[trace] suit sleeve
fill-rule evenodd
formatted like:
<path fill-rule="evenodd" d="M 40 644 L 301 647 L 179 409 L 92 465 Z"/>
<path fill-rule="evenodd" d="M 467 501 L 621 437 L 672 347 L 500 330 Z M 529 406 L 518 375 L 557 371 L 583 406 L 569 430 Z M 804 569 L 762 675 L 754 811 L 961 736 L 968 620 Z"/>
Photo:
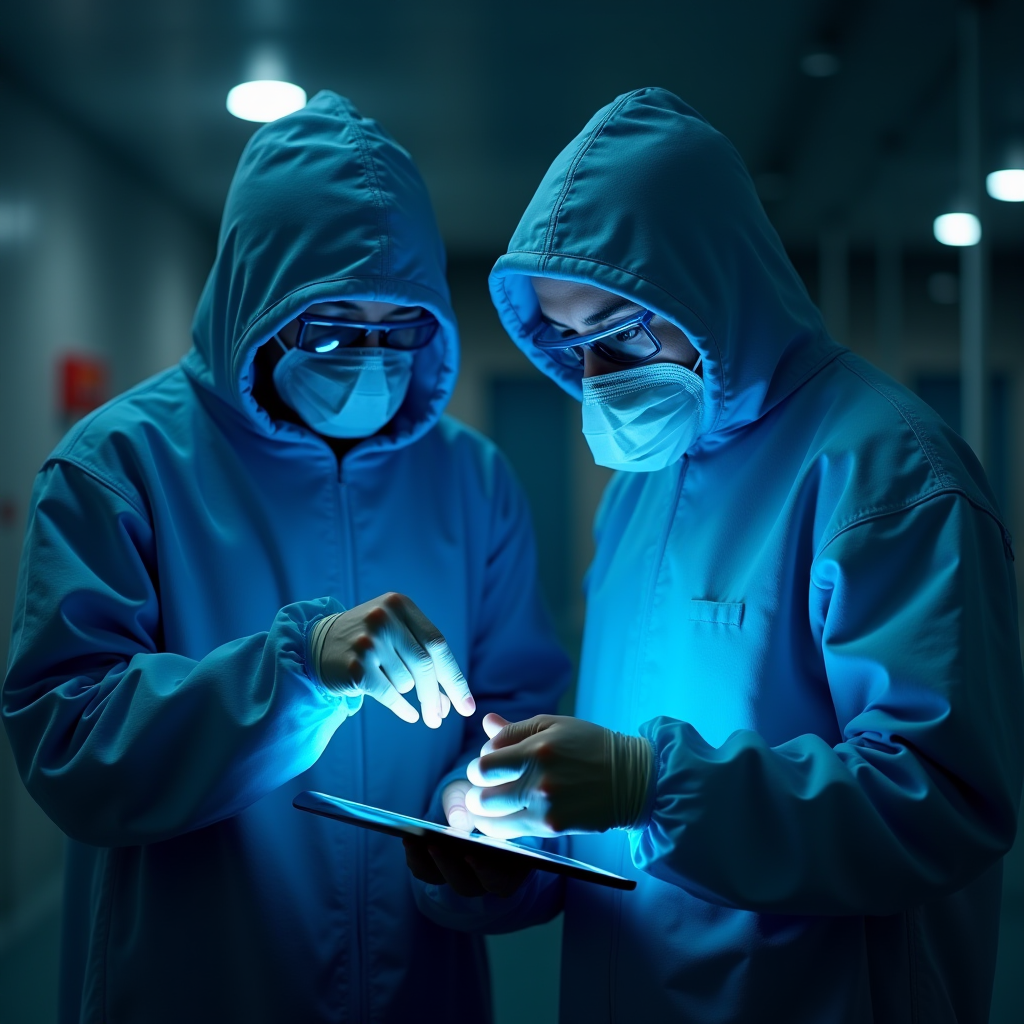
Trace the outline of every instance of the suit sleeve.
<path fill-rule="evenodd" d="M 301 602 L 283 607 L 265 631 L 226 643 L 197 660 L 160 650 L 160 612 L 151 524 L 133 501 L 76 465 L 52 461 L 37 478 L 19 574 L 9 667 L 2 694 L 2 715 L 22 778 L 32 796 L 65 833 L 81 842 L 104 846 L 134 845 L 163 840 L 235 814 L 315 763 L 340 722 L 359 707 L 359 701 L 328 694 L 306 673 L 306 637 L 313 621 L 342 607 L 332 600 Z"/>
<path fill-rule="evenodd" d="M 631 837 L 635 865 L 706 900 L 744 909 L 773 913 L 887 915 L 958 890 L 1003 855 L 1013 843 L 1022 772 L 1020 745 L 1024 707 L 1014 576 L 999 523 L 959 495 L 946 493 L 907 510 L 865 521 L 840 533 L 814 558 L 808 610 L 842 739 L 833 746 L 816 735 L 802 735 L 772 748 L 753 731 L 736 732 L 719 748 L 712 747 L 688 724 L 660 717 L 642 726 L 656 750 L 649 826 Z"/>

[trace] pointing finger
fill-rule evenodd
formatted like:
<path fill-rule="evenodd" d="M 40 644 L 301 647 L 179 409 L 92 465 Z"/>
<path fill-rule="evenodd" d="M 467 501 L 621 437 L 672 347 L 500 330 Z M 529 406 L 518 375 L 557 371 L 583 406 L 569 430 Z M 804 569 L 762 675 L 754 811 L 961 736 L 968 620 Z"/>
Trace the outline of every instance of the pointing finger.
<path fill-rule="evenodd" d="M 450 699 L 452 704 L 463 717 L 468 717 L 475 713 L 476 705 L 467 681 L 446 641 L 442 638 L 427 643 L 427 650 L 433 661 L 439 682 Z"/>
<path fill-rule="evenodd" d="M 361 685 L 361 689 L 366 695 L 370 696 L 389 709 L 405 722 L 414 723 L 421 717 L 416 710 L 392 685 L 378 667 L 372 666 L 367 669 L 366 677 Z"/>
<path fill-rule="evenodd" d="M 375 652 L 380 662 L 382 669 L 398 693 L 405 694 L 415 686 L 415 679 L 390 642 L 385 641 L 376 645 Z"/>
<path fill-rule="evenodd" d="M 467 682 L 445 638 L 437 628 L 410 599 L 405 599 L 401 609 L 401 615 L 410 632 L 422 646 L 431 660 L 437 681 L 450 698 L 452 705 L 461 715 L 468 717 L 475 712 L 476 706 Z"/>
<path fill-rule="evenodd" d="M 428 653 L 404 621 L 400 620 L 394 623 L 391 638 L 396 654 L 405 665 L 415 682 L 416 693 L 420 704 L 424 722 L 429 728 L 439 728 L 441 721 L 441 705 L 437 679 L 433 663 Z"/>

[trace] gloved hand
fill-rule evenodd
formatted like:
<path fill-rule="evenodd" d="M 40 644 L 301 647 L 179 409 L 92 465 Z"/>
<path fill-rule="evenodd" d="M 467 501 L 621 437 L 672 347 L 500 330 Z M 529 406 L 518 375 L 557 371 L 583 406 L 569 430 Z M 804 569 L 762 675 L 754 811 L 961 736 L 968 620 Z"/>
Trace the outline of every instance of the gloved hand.
<path fill-rule="evenodd" d="M 420 715 L 402 695 L 415 687 L 425 725 L 437 729 L 452 706 L 464 717 L 475 713 L 475 703 L 466 681 L 444 637 L 408 597 L 391 592 L 347 611 L 324 617 L 314 627 L 310 643 L 313 668 L 322 684 L 333 692 L 352 696 L 364 694 L 378 700 L 405 721 L 416 722 Z"/>
<path fill-rule="evenodd" d="M 651 743 L 641 737 L 627 736 L 572 717 L 543 715 L 511 725 L 498 715 L 487 715 L 483 723 L 490 739 L 482 748 L 480 757 L 470 763 L 466 772 L 473 786 L 465 795 L 465 806 L 476 827 L 487 835 L 505 839 L 526 835 L 550 837 L 563 834 L 601 832 L 611 828 L 634 828 L 641 824 L 653 762 Z"/>
<path fill-rule="evenodd" d="M 518 859 L 500 851 L 481 848 L 477 851 L 459 856 L 449 849 L 425 839 L 404 838 L 407 864 L 415 877 L 434 885 L 448 884 L 461 896 L 478 896 L 490 893 L 506 898 L 514 894 L 530 873 L 530 869 Z M 442 794 L 442 803 L 449 826 L 469 832 L 474 828 L 475 820 L 465 806 L 465 795 L 472 786 L 467 779 L 459 779 L 448 784 Z"/>

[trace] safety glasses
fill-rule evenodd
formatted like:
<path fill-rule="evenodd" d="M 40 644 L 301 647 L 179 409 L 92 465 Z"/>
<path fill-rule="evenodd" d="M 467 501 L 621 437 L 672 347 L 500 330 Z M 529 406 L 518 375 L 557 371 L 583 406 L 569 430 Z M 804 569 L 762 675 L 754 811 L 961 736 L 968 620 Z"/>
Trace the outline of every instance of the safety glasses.
<path fill-rule="evenodd" d="M 413 351 L 424 347 L 432 341 L 438 330 L 438 322 L 433 316 L 425 315 L 413 320 L 386 322 L 368 322 L 303 313 L 297 318 L 300 323 L 295 346 L 306 351 L 323 354 L 342 348 L 363 343 L 369 334 L 379 334 L 384 347 L 408 351 Z"/>
<path fill-rule="evenodd" d="M 650 327 L 650 322 L 656 314 L 646 310 L 604 330 L 590 334 L 564 336 L 562 329 L 546 322 L 534 333 L 533 340 L 536 347 L 546 352 L 559 364 L 575 369 L 582 368 L 584 363 L 584 350 L 590 347 L 605 360 L 625 365 L 635 365 L 644 363 L 654 357 L 662 349 L 662 344 Z"/>

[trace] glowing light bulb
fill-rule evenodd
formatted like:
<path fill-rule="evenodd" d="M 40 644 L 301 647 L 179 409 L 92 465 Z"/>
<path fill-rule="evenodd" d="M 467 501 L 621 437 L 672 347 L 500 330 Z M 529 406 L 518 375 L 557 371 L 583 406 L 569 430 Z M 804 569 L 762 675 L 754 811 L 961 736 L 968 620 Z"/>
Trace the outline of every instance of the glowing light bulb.
<path fill-rule="evenodd" d="M 270 122 L 304 107 L 307 99 L 305 91 L 297 85 L 283 81 L 267 79 L 261 79 L 238 84 L 229 91 L 226 102 L 228 112 L 241 119 L 258 122 Z"/>
<path fill-rule="evenodd" d="M 1009 168 L 989 173 L 986 178 L 986 188 L 989 195 L 995 199 L 1007 202 L 1024 202 L 1024 168 Z"/>
<path fill-rule="evenodd" d="M 963 212 L 951 212 L 935 218 L 933 225 L 934 236 L 940 243 L 950 246 L 972 246 L 978 244 L 982 234 L 981 223 L 974 214 Z"/>

